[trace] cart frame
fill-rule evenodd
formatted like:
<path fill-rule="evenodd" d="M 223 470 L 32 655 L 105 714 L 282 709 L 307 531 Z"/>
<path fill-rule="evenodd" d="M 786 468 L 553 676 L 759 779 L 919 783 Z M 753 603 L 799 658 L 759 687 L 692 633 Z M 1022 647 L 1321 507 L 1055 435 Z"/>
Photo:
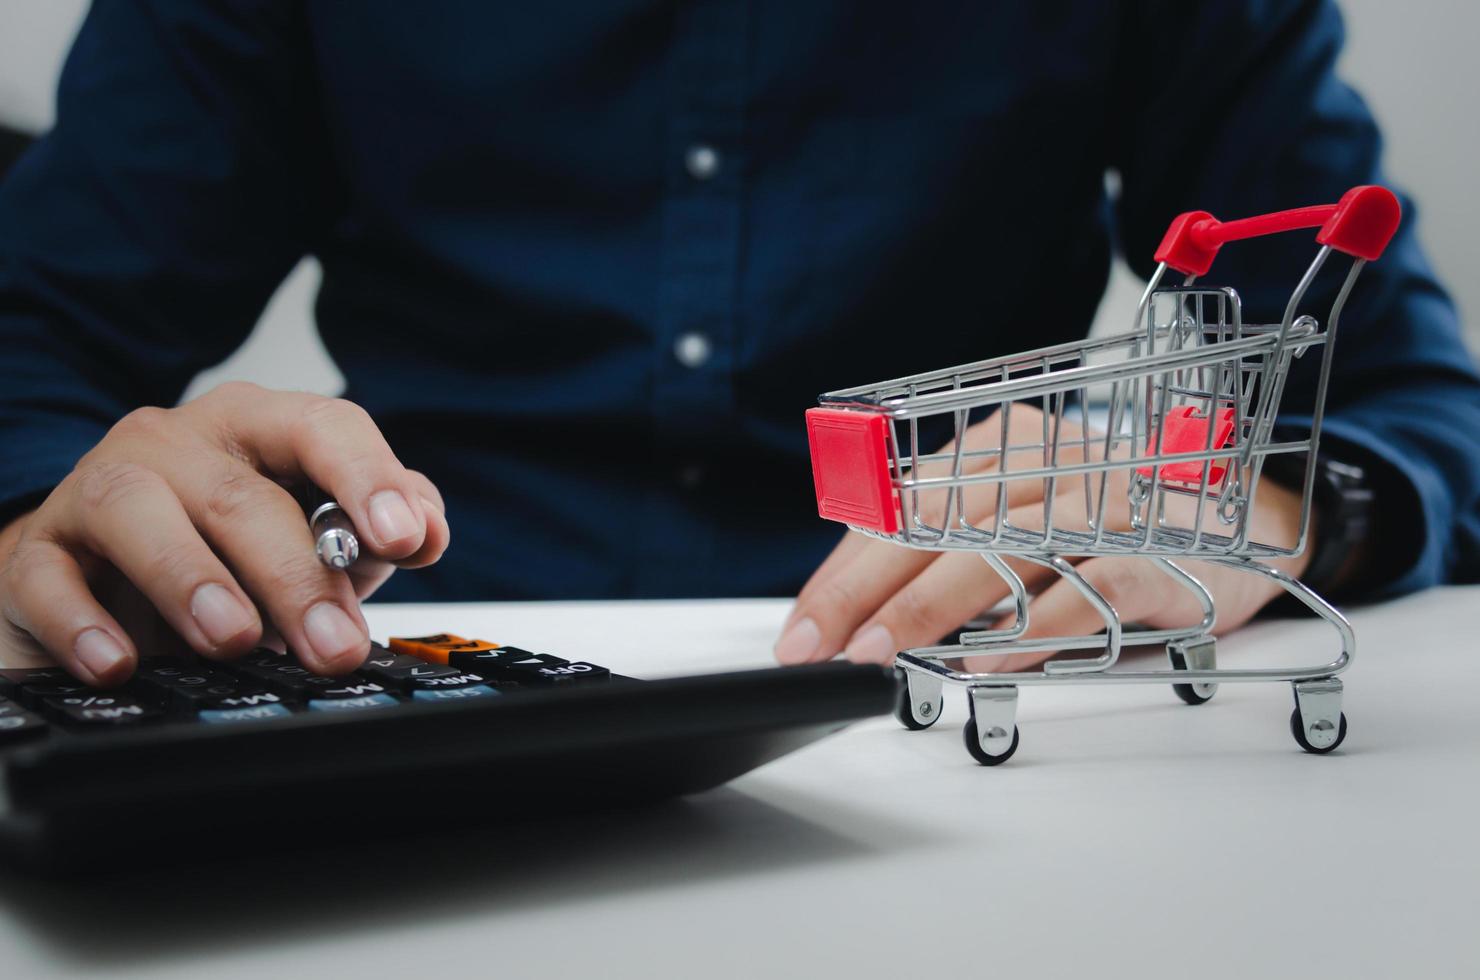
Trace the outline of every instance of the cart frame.
<path fill-rule="evenodd" d="M 827 393 L 807 415 L 819 513 L 875 538 L 926 551 L 976 551 L 1007 585 L 1014 616 L 1009 625 L 963 631 L 955 643 L 902 650 L 894 663 L 906 682 L 897 716 L 908 729 L 929 728 L 941 715 L 946 683 L 965 687 L 971 712 L 964 733 L 967 749 L 982 765 L 1004 762 L 1018 749 L 1017 688 L 1050 683 L 1169 683 L 1188 704 L 1204 704 L 1222 683 L 1289 682 L 1296 702 L 1290 725 L 1296 741 L 1309 752 L 1329 753 L 1346 737 L 1341 679 L 1355 652 L 1355 634 L 1345 617 L 1311 588 L 1265 562 L 1299 554 L 1306 548 L 1319 442 L 1339 318 L 1363 266 L 1379 257 L 1400 221 L 1399 203 L 1384 187 L 1354 187 L 1336 203 L 1222 223 L 1206 212 L 1190 212 L 1175 219 L 1156 253 L 1158 266 L 1140 299 L 1134 330 Z M 1305 666 L 1231 669 L 1216 666 L 1215 598 L 1176 558 L 1211 562 L 1271 581 L 1333 627 L 1340 645 L 1332 658 Z M 1247 325 L 1237 291 L 1196 286 L 1226 242 L 1317 226 L 1317 255 L 1297 282 L 1278 325 Z M 1106 555 L 1142 556 L 1193 596 L 1203 613 L 1199 622 L 1175 629 L 1130 628 L 1070 559 Z M 1105 631 L 1093 635 L 1028 637 L 1030 592 L 1007 558 L 1043 567 L 1069 582 L 1102 617 Z M 1250 520 L 1267 460 L 1303 456 L 1299 532 L 1293 544 L 1258 540 Z M 1316 348 L 1321 357 L 1308 434 L 1292 437 L 1277 427 L 1291 361 Z M 1334 251 L 1353 258 L 1324 324 L 1300 311 L 1306 294 Z M 1023 652 L 1099 651 L 1090 657 L 1048 660 L 1038 671 L 1014 672 L 968 669 L 962 661 Z M 1010 488 L 1038 481 L 1043 483 L 1041 522 L 1013 523 L 1009 518 Z M 1165 645 L 1167 669 L 1114 669 L 1125 646 Z M 1029 442 L 1015 436 L 1013 408 L 1035 402 L 1043 424 Z M 919 445 L 933 423 L 955 436 L 943 451 L 923 453 Z M 974 416 L 995 418 L 996 444 L 972 445 Z M 1080 507 L 1078 522 L 1059 520 L 1054 508 Z M 1170 270 L 1185 275 L 1181 286 L 1162 285 Z M 1103 413 L 1102 430 L 1089 423 L 1094 409 Z"/>

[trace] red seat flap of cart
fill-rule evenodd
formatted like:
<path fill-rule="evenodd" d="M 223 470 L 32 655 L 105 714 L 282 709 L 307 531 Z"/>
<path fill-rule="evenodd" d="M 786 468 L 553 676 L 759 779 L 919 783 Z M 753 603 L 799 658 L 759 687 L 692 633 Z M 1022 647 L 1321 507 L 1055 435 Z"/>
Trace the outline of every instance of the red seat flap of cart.
<path fill-rule="evenodd" d="M 1206 452 L 1209 446 L 1208 437 L 1209 419 L 1189 405 L 1172 409 L 1167 413 L 1161 447 L 1161 455 Z M 1163 465 L 1160 470 L 1161 480 L 1196 485 L 1200 483 L 1204 464 L 1200 461 L 1183 461 Z M 1233 429 L 1233 409 L 1225 408 L 1217 411 L 1211 446 L 1212 450 L 1228 447 Z M 1208 479 L 1210 485 L 1220 482 L 1227 468 L 1222 462 L 1215 461 L 1209 464 Z M 1156 453 L 1156 433 L 1152 431 L 1148 444 L 1148 453 Z M 1148 478 L 1152 475 L 1153 466 L 1142 466 L 1137 471 Z"/>
<path fill-rule="evenodd" d="M 888 419 L 869 412 L 814 407 L 805 413 L 819 516 L 823 518 L 893 534 L 900 529 L 900 517 L 897 496 L 892 488 L 887 435 Z"/>

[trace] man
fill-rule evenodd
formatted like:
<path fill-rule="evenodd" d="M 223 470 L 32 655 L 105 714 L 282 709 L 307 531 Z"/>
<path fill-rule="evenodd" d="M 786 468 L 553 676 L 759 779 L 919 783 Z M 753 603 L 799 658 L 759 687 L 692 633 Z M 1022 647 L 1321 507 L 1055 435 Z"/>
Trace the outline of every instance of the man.
<path fill-rule="evenodd" d="M 57 126 L 0 187 L 0 607 L 15 642 L 34 640 L 89 683 L 120 681 L 163 623 L 206 657 L 237 656 L 273 629 L 317 671 L 353 669 L 369 642 L 356 601 L 407 566 L 380 594 L 399 599 L 792 594 L 836 542 L 836 529 L 814 516 L 800 415 L 820 390 L 1082 337 L 1103 288 L 1113 243 L 1143 272 L 1170 217 L 1197 207 L 1227 218 L 1334 200 L 1350 186 L 1380 181 L 1377 130 L 1359 98 L 1332 75 L 1342 31 L 1332 3 L 793 4 L 616 0 L 555 12 L 546 5 L 117 0 L 92 10 L 62 75 Z M 1462 345 L 1455 312 L 1418 250 L 1411 209 L 1386 256 L 1367 273 L 1342 322 L 1324 448 L 1377 495 L 1363 549 L 1322 559 L 1324 586 L 1376 597 L 1476 573 L 1480 556 L 1480 380 Z M 850 539 L 814 575 L 777 646 L 778 660 L 886 659 L 896 648 L 931 641 L 991 603 L 1000 589 L 983 566 Z M 232 386 L 172 409 L 186 382 L 239 344 L 280 278 L 309 252 L 324 265 L 318 327 L 348 382 L 344 401 Z M 1275 320 L 1312 243 L 1303 234 L 1227 251 L 1213 277 L 1239 286 L 1249 321 Z M 351 578 L 317 565 L 287 485 L 309 479 L 335 495 L 363 530 L 370 557 Z M 1245 621 L 1273 596 L 1262 586 L 1211 576 L 1225 627 Z M 1143 620 L 1180 614 L 1109 562 L 1092 569 Z M 1270 489 L 1254 519 L 1277 534 L 1298 516 L 1298 494 Z M 1343 553 L 1360 524 L 1320 513 L 1316 538 Z M 1039 601 L 1045 629 L 1082 615 L 1050 589 Z M 1289 401 L 1309 405 L 1313 378 L 1297 370 Z"/>

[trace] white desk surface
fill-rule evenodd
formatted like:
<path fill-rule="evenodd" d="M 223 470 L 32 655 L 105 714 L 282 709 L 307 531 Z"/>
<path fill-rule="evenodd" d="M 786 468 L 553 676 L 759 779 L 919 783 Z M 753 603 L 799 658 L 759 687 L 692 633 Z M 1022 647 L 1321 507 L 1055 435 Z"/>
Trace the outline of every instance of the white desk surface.
<path fill-rule="evenodd" d="M 1225 685 L 1208 706 L 1185 707 L 1163 686 L 1025 688 L 1020 701 L 1021 750 L 1005 767 L 981 769 L 962 748 L 963 696 L 953 691 L 940 725 L 910 734 L 886 718 L 862 724 L 700 797 L 635 814 L 587 818 L 481 839 L 440 838 L 430 812 L 421 836 L 375 848 L 339 849 L 201 873 L 171 872 L 82 887 L 0 878 L 0 976 L 77 975 L 166 977 L 541 976 L 941 978 L 983 976 L 1422 978 L 1480 976 L 1480 710 L 1480 588 L 1439 590 L 1354 613 L 1361 647 L 1346 680 L 1350 737 L 1335 756 L 1303 754 L 1289 736 L 1287 685 Z M 784 601 L 372 606 L 369 617 L 376 636 L 448 629 L 585 657 L 643 677 L 767 664 Z M 1222 644 L 1222 662 L 1316 661 L 1334 640 L 1320 623 L 1263 622 Z M 332 837 L 305 812 L 305 835 Z"/>

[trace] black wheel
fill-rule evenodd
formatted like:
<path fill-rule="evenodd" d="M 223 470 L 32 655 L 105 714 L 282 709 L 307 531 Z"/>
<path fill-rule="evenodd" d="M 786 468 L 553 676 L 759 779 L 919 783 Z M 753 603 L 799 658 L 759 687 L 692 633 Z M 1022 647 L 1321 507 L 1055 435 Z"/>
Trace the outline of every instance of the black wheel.
<path fill-rule="evenodd" d="M 963 727 L 963 737 L 967 751 L 980 764 L 986 766 L 995 766 L 1005 762 L 1015 754 L 1019 744 L 1019 728 L 1014 724 L 1011 744 L 1005 753 L 995 756 L 988 754 L 981 748 L 976 720 L 973 716 Z"/>
<path fill-rule="evenodd" d="M 904 670 L 896 669 L 895 673 L 900 678 L 899 695 L 895 703 L 894 715 L 903 727 L 912 731 L 919 731 L 929 728 L 939 719 L 943 706 L 943 701 L 939 704 L 933 705 L 933 715 L 927 720 L 922 722 L 917 719 L 912 709 L 910 691 Z"/>
<path fill-rule="evenodd" d="M 1191 684 L 1173 684 L 1172 688 L 1177 697 L 1190 706 L 1203 704 L 1211 700 L 1212 694 L 1206 696 L 1199 694 Z"/>
<path fill-rule="evenodd" d="M 1206 703 L 1213 697 L 1212 693 L 1205 695 L 1198 693 L 1193 684 L 1173 684 L 1172 688 L 1177 697 L 1188 705 L 1198 705 Z M 1169 658 L 1174 670 L 1187 670 L 1186 659 L 1178 653 L 1169 653 Z"/>
<path fill-rule="evenodd" d="M 1306 733 L 1306 727 L 1299 709 L 1297 708 L 1292 712 L 1290 723 L 1292 736 L 1305 751 L 1315 754 L 1325 754 L 1331 752 L 1341 745 L 1347 735 L 1347 721 L 1344 711 L 1340 716 L 1338 732 L 1335 741 L 1329 746 L 1322 748 L 1315 747 L 1308 740 Z"/>

